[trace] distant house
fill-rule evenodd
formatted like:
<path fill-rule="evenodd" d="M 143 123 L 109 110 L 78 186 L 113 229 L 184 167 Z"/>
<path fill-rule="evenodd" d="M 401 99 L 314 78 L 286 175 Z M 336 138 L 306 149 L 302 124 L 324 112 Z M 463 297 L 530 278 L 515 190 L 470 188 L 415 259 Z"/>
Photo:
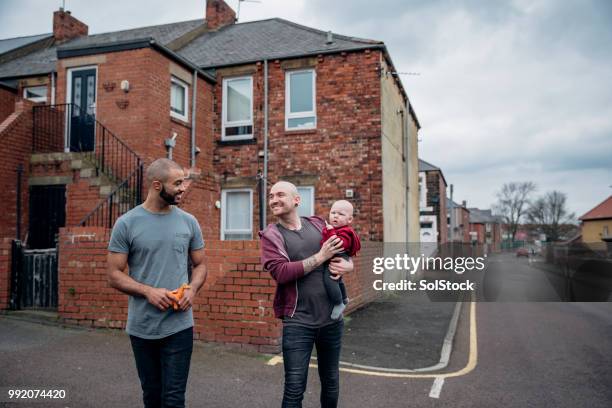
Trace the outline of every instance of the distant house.
<path fill-rule="evenodd" d="M 443 244 L 448 242 L 447 199 L 447 183 L 441 169 L 423 160 L 419 159 L 419 200 L 420 222 L 420 243 L 434 243 Z"/>
<path fill-rule="evenodd" d="M 483 210 L 476 208 L 469 208 L 469 230 L 470 240 L 473 244 L 486 245 L 489 250 L 499 250 L 501 247 L 501 221 L 499 217 L 492 215 L 491 209 Z"/>
<path fill-rule="evenodd" d="M 448 211 L 448 221 L 449 241 L 451 242 L 470 243 L 470 224 L 469 220 L 470 212 L 467 207 L 467 203 L 465 200 L 460 204 L 448 199 L 447 209 Z"/>
<path fill-rule="evenodd" d="M 580 217 L 581 225 L 582 242 L 589 243 L 607 241 L 612 241 L 612 195 Z"/>

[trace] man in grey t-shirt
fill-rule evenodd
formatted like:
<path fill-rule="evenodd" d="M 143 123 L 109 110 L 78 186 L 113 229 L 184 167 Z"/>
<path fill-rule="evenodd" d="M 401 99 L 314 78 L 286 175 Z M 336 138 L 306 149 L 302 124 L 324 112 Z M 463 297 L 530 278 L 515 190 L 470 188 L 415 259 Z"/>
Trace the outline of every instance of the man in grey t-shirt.
<path fill-rule="evenodd" d="M 146 173 L 146 181 L 149 187 L 145 202 L 126 213 L 117 220 L 113 229 L 109 245 L 108 266 L 109 281 L 111 286 L 129 295 L 127 331 L 130 337 L 143 392 L 144 407 L 184 407 L 186 386 L 193 345 L 193 316 L 191 308 L 193 300 L 205 281 L 206 277 L 202 234 L 197 220 L 190 214 L 176 207 L 185 191 L 185 175 L 181 166 L 169 159 L 158 159 L 149 166 Z M 176 310 L 173 306 L 174 299 L 169 292 L 186 284 L 190 285 L 183 293 Z M 193 264 L 191 283 L 188 274 L 188 256 Z M 125 271 L 129 265 L 129 274 Z"/>

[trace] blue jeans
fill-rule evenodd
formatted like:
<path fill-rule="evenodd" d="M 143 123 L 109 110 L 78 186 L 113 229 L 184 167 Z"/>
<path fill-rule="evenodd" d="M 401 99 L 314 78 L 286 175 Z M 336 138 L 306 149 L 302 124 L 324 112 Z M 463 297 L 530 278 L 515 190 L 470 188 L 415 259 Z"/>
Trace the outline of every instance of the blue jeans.
<path fill-rule="evenodd" d="M 322 408 L 333 408 L 337 407 L 339 395 L 339 365 L 341 345 L 344 322 L 340 320 L 339 322 L 316 329 L 295 325 L 284 325 L 282 343 L 285 374 L 284 394 L 282 404 L 282 408 L 302 407 L 302 399 L 307 386 L 308 371 L 313 345 L 317 348 L 317 362 L 321 388 L 320 402 Z"/>
<path fill-rule="evenodd" d="M 189 328 L 164 338 L 153 340 L 130 336 L 132 347 L 143 392 L 143 399 L 145 408 L 154 408 L 185 407 L 185 393 L 193 346 L 193 328 Z"/>

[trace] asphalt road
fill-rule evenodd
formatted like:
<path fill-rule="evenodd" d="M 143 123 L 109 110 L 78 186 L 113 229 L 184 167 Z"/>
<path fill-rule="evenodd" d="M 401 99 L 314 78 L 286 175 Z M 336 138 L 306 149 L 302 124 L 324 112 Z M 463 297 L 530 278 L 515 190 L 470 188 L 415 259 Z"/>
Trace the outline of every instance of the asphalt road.
<path fill-rule="evenodd" d="M 341 372 L 341 407 L 568 407 L 610 408 L 612 402 L 612 303 L 525 302 L 484 302 L 464 304 L 449 366 L 441 373 L 390 375 L 368 372 Z M 46 326 L 0 317 L 0 387 L 67 389 L 68 399 L 57 403 L 33 403 L 3 404 L 18 407 L 129 407 L 140 406 L 140 390 L 128 339 L 123 332 L 111 331 L 88 331 Z M 187 395 L 189 407 L 280 407 L 283 372 L 282 362 L 271 366 L 263 356 L 234 353 L 223 348 L 199 344 L 194 351 Z M 509 258 L 502 267 L 519 271 L 516 279 L 503 285 L 500 295 L 513 297 L 540 278 L 526 274 L 524 259 Z M 305 407 L 318 407 L 318 379 L 314 367 L 310 372 L 308 389 L 304 403 Z M 371 348 L 375 349 L 378 345 L 372 340 Z"/>

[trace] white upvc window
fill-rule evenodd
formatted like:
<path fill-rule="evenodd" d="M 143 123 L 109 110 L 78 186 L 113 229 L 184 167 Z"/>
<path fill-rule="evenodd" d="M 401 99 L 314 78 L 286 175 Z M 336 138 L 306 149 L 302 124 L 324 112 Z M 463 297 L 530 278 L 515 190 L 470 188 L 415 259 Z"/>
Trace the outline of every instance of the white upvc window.
<path fill-rule="evenodd" d="M 241 140 L 253 138 L 253 81 L 251 76 L 245 76 L 243 77 L 228 78 L 223 80 L 222 109 L 222 140 Z"/>
<path fill-rule="evenodd" d="M 34 86 L 32 87 L 27 87 L 23 88 L 23 98 L 35 102 L 47 102 L 47 86 Z"/>
<path fill-rule="evenodd" d="M 252 189 L 227 189 L 222 191 L 221 220 L 221 240 L 252 240 L 252 216 L 253 212 Z"/>
<path fill-rule="evenodd" d="M 286 108 L 285 115 L 285 130 L 312 129 L 316 128 L 316 73 L 314 69 L 291 71 L 286 72 L 285 101 Z"/>
<path fill-rule="evenodd" d="M 309 217 L 314 215 L 315 206 L 314 205 L 314 186 L 298 186 L 297 189 L 301 200 L 300 204 L 298 208 L 298 215 L 302 217 Z"/>
<path fill-rule="evenodd" d="M 170 114 L 171 116 L 184 121 L 188 121 L 188 91 L 189 87 L 188 84 L 173 76 L 171 78 L 171 87 Z"/>

